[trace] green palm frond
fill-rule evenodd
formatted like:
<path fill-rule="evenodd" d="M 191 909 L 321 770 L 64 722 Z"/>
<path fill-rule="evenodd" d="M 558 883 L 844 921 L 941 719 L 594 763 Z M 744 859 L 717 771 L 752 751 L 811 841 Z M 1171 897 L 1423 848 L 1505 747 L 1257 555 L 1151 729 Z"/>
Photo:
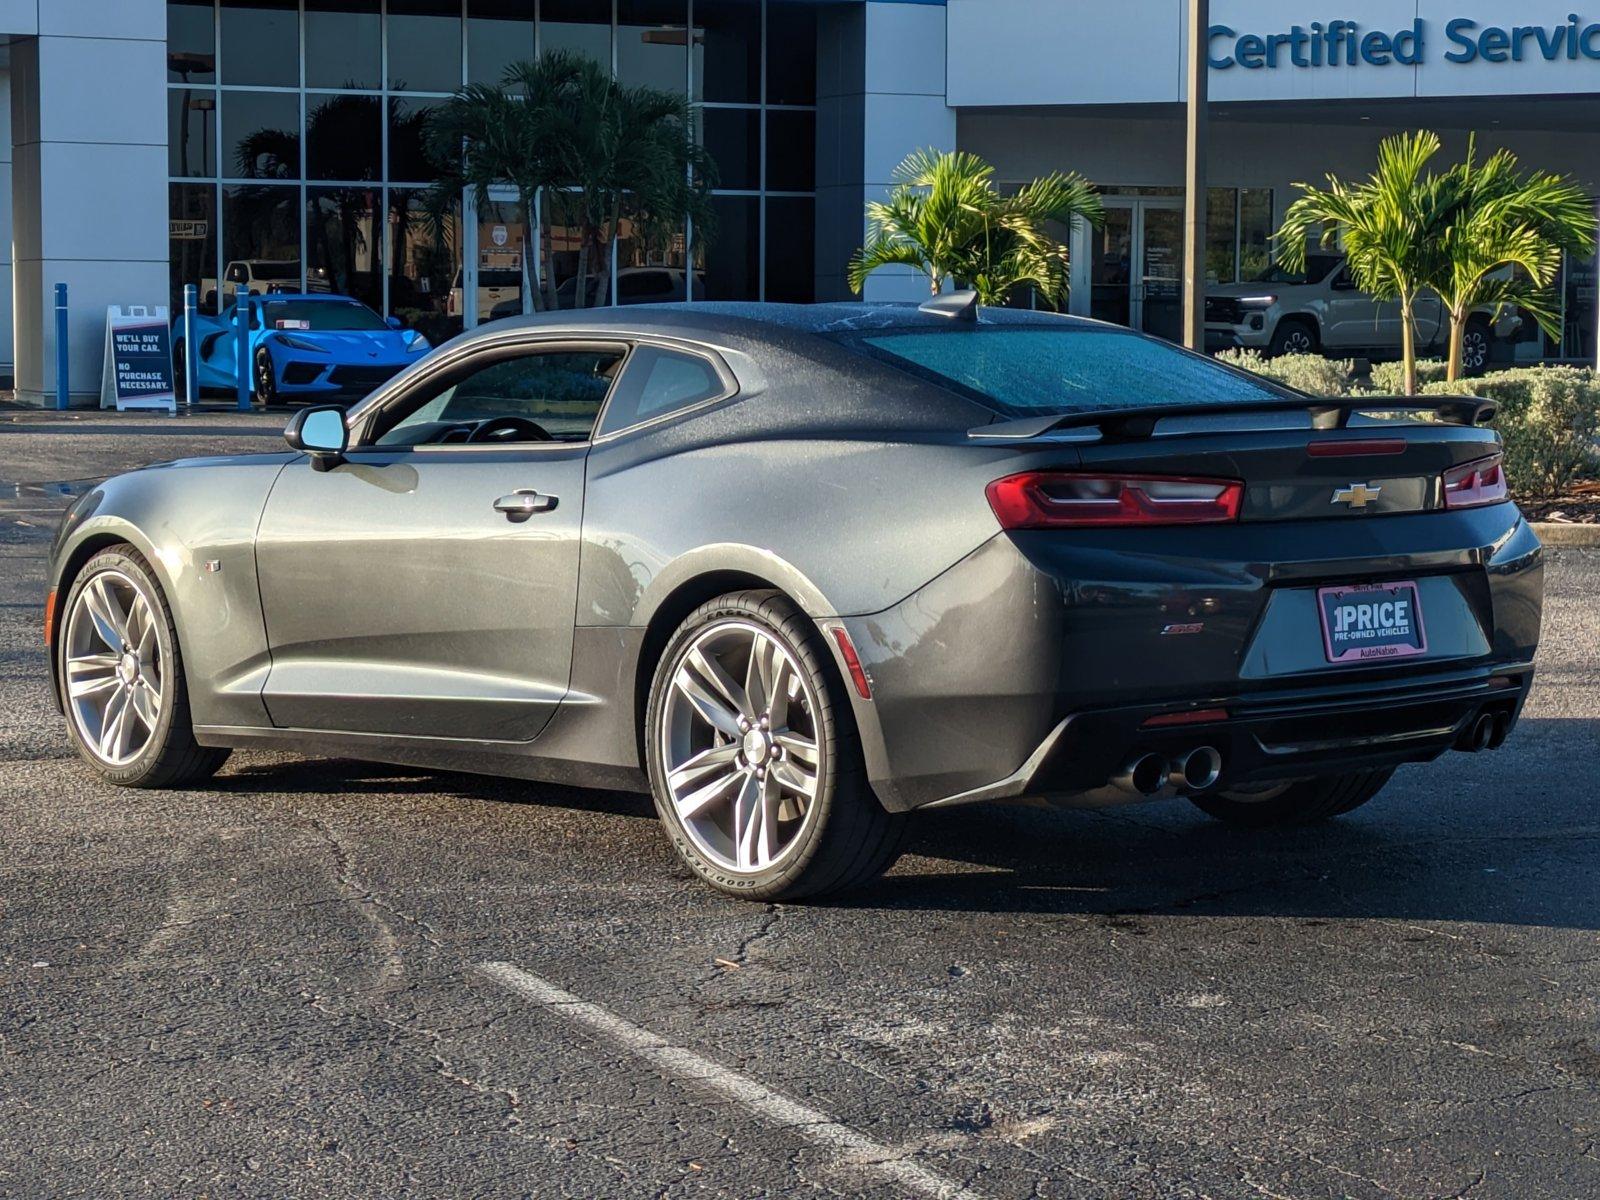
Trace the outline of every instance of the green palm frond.
<path fill-rule="evenodd" d="M 847 269 L 850 286 L 859 294 L 871 272 L 885 266 L 910 266 L 926 276 L 932 292 L 937 293 L 951 279 L 976 289 L 983 304 L 1003 304 L 1017 287 L 1031 287 L 1054 305 L 1064 302 L 1069 284 L 1068 250 L 1048 225 L 1102 224 L 1105 212 L 1094 186 L 1081 175 L 1056 173 L 1030 182 L 1011 194 L 1001 192 L 993 182 L 994 168 L 975 154 L 924 149 L 910 154 L 893 172 L 894 185 L 887 198 L 866 204 L 867 244 L 852 256 Z"/>

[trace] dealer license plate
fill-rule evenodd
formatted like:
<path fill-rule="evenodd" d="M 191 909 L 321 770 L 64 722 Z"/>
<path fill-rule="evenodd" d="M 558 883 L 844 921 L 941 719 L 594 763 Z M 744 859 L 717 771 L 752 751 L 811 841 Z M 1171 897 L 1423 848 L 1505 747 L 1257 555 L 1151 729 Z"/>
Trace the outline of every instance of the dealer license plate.
<path fill-rule="evenodd" d="M 1318 593 L 1324 647 L 1329 663 L 1348 664 L 1406 657 L 1426 653 L 1427 644 L 1417 584 L 1411 581 L 1383 585 L 1322 588 Z"/>

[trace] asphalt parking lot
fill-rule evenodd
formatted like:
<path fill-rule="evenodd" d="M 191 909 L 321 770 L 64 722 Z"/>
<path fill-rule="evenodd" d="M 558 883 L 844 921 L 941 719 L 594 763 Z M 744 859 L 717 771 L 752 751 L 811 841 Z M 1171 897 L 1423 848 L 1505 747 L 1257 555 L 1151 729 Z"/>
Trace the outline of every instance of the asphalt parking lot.
<path fill-rule="evenodd" d="M 271 754 L 241 753 L 202 791 L 122 792 L 89 781 L 48 698 L 38 613 L 47 540 L 71 484 L 148 460 L 278 444 L 279 416 L 94 416 L 78 420 L 0 413 L 0 1196 L 1147 1197 L 1579 1197 L 1600 1194 L 1600 836 L 1595 774 L 1600 738 L 1600 551 L 1551 550 L 1542 673 L 1524 723 L 1503 751 L 1404 769 L 1379 800 L 1330 826 L 1282 835 L 1227 832 L 1182 803 L 1082 815 L 995 807 L 927 815 L 897 869 L 875 889 L 826 906 L 750 905 L 717 897 L 678 868 L 643 797 Z"/>

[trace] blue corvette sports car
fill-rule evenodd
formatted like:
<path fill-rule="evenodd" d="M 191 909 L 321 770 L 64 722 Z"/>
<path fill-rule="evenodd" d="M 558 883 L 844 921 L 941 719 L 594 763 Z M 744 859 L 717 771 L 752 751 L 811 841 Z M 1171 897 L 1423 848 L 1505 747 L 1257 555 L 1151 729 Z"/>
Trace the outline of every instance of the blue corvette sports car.
<path fill-rule="evenodd" d="M 385 319 L 356 299 L 343 295 L 274 293 L 252 299 L 250 346 L 251 381 L 257 403 L 267 404 L 293 400 L 336 402 L 358 400 L 427 352 L 431 344 L 420 332 L 404 329 L 396 318 Z M 197 316 L 195 325 L 197 381 L 201 388 L 237 389 L 238 369 L 235 308 L 231 304 L 214 317 Z M 188 351 L 181 323 L 174 332 L 174 360 L 180 379 Z"/>

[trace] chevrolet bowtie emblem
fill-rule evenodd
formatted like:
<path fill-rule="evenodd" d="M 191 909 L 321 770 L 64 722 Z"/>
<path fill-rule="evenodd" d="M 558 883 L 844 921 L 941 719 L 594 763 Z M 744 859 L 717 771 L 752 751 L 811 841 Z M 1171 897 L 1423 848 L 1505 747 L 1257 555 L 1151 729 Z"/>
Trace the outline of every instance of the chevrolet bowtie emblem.
<path fill-rule="evenodd" d="M 1330 502 L 1335 504 L 1342 503 L 1356 509 L 1362 509 L 1379 498 L 1383 487 L 1373 487 L 1365 483 L 1355 483 L 1346 488 L 1335 491 Z"/>

